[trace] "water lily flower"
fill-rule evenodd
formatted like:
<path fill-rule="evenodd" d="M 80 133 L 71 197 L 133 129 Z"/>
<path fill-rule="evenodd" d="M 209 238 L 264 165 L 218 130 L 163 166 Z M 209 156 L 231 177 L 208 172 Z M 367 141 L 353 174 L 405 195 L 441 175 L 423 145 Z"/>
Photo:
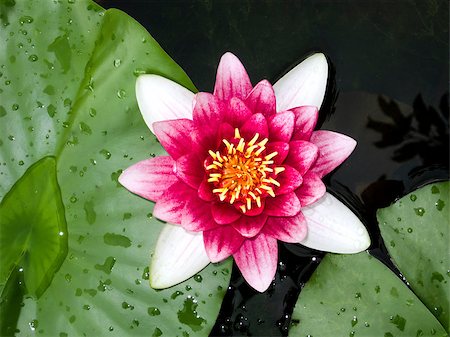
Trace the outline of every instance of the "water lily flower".
<path fill-rule="evenodd" d="M 300 243 L 310 248 L 339 253 L 355 253 L 369 248 L 370 240 L 365 227 L 355 215 L 337 199 L 327 192 L 321 178 L 339 166 L 351 153 L 357 144 L 352 138 L 332 131 L 314 130 L 325 92 L 328 75 L 328 65 L 324 54 L 314 54 L 293 69 L 272 86 L 266 79 L 253 86 L 243 65 L 234 54 L 225 53 L 219 62 L 213 94 L 202 92 L 195 94 L 174 82 L 157 75 L 142 75 L 137 79 L 136 92 L 138 103 L 145 122 L 167 152 L 168 156 L 162 156 L 141 161 L 126 169 L 119 178 L 120 183 L 133 193 L 155 202 L 153 215 L 168 223 L 159 236 L 150 269 L 150 285 L 155 288 L 170 287 L 191 277 L 211 262 L 219 262 L 232 255 L 246 281 L 255 289 L 262 292 L 268 288 L 276 272 L 278 256 L 277 240 L 292 243 Z"/>

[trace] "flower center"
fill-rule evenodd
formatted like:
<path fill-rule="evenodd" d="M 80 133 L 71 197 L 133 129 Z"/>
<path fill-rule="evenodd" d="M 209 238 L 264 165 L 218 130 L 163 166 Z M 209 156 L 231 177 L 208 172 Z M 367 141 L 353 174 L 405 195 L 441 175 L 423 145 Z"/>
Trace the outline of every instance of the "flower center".
<path fill-rule="evenodd" d="M 209 150 L 210 157 L 206 160 L 206 170 L 209 174 L 208 178 L 208 182 L 214 185 L 212 192 L 217 195 L 220 200 L 232 204 L 239 203 L 239 209 L 244 213 L 256 206 L 261 208 L 261 199 L 269 195 L 275 198 L 274 188 L 279 187 L 280 183 L 275 179 L 277 175 L 286 169 L 283 167 L 276 167 L 272 159 L 279 153 L 275 151 L 266 155 L 266 145 L 268 141 L 267 137 L 258 141 L 259 135 L 257 132 L 250 141 L 246 142 L 241 136 L 238 128 L 236 128 L 234 138 L 230 141 L 226 139 L 222 140 L 223 144 L 222 149 L 215 152 Z"/>

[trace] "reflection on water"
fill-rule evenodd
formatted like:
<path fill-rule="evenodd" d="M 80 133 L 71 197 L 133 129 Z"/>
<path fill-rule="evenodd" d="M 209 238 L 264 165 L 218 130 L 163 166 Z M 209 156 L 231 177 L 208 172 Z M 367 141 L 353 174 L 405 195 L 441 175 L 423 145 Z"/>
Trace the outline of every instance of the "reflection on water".
<path fill-rule="evenodd" d="M 180 1 L 102 0 L 102 6 L 121 8 L 143 24 L 162 46 L 185 70 L 200 90 L 210 91 L 214 82 L 215 69 L 220 56 L 227 50 L 232 51 L 242 59 L 254 83 L 263 78 L 275 79 L 291 65 L 314 50 L 324 51 L 335 69 L 329 88 L 333 88 L 321 110 L 320 121 L 321 128 L 348 134 L 359 142 L 356 150 L 345 163 L 326 178 L 327 188 L 351 207 L 361 218 L 368 228 L 372 239 L 371 253 L 388 263 L 388 256 L 381 239 L 375 217 L 376 209 L 386 206 L 407 192 L 427 182 L 448 177 L 449 154 L 448 139 L 448 2 L 412 0 L 402 1 L 278 1 Z M 273 284 L 265 294 L 259 294 L 246 285 L 237 269 L 233 270 L 232 280 L 215 327 L 210 335 L 225 336 L 266 335 L 275 336 L 286 335 L 290 324 L 292 309 L 301 288 L 320 261 L 322 253 L 293 244 L 280 244 L 279 267 Z"/>

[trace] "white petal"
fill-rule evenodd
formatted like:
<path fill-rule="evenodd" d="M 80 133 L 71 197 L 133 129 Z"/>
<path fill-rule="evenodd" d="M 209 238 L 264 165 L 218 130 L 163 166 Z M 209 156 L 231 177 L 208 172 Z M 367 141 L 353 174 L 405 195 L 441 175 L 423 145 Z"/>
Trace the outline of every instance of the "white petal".
<path fill-rule="evenodd" d="M 135 88 L 138 105 L 142 115 L 149 129 L 153 132 L 152 124 L 157 121 L 170 120 L 184 118 L 192 119 L 192 104 L 195 94 L 177 83 L 158 75 L 146 74 L 138 77 L 136 81 L 136 88 Z"/>
<path fill-rule="evenodd" d="M 277 111 L 282 111 L 301 106 L 310 105 L 315 106 L 320 110 L 325 93 L 328 75 L 328 64 L 325 56 L 321 53 L 316 53 L 306 59 L 291 70 L 273 85 L 276 97 Z"/>
<path fill-rule="evenodd" d="M 316 202 L 301 209 L 306 218 L 308 227 L 308 234 L 301 244 L 310 248 L 329 252 L 346 254 L 357 253 L 367 249 L 370 245 L 370 238 L 365 227 L 356 215 L 347 207 L 341 202 L 329 193 L 325 193 L 323 197 Z"/>
<path fill-rule="evenodd" d="M 150 268 L 150 284 L 152 288 L 159 289 L 170 287 L 188 279 L 206 267 L 210 262 L 204 247 L 202 232 L 189 232 L 181 227 L 167 224 L 163 229 L 159 236 L 153 256 Z"/>

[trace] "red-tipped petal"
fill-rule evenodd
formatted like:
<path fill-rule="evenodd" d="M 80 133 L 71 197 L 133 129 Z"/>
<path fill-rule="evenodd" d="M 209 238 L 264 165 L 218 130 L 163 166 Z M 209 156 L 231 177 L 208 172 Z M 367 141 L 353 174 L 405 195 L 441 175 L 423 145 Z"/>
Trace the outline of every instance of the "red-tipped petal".
<path fill-rule="evenodd" d="M 294 113 L 290 111 L 285 111 L 271 116 L 268 120 L 270 139 L 273 141 L 289 142 L 293 133 L 294 129 Z"/>
<path fill-rule="evenodd" d="M 264 233 L 281 241 L 291 243 L 298 243 L 306 237 L 307 233 L 307 223 L 305 218 L 301 211 L 298 214 L 292 217 L 269 217 L 263 229 Z"/>
<path fill-rule="evenodd" d="M 251 239 L 245 240 L 239 250 L 233 254 L 235 261 L 247 283 L 259 292 L 264 292 L 269 286 L 275 275 L 278 257 L 278 253 L 277 240 L 260 232 L 259 235 Z"/>
<path fill-rule="evenodd" d="M 255 86 L 244 101 L 253 113 L 262 113 L 266 117 L 267 117 L 276 113 L 276 100 L 274 91 L 271 84 L 266 80 L 262 80 Z"/>
<path fill-rule="evenodd" d="M 206 179 L 207 178 L 203 179 L 198 189 L 198 195 L 202 200 L 207 201 L 212 201 L 217 199 L 217 198 L 212 192 L 210 183 L 208 183 Z"/>
<path fill-rule="evenodd" d="M 268 196 L 265 200 L 266 200 L 264 213 L 270 216 L 280 216 L 278 217 L 287 216 L 293 216 L 297 215 L 301 208 L 301 203 L 293 191 L 289 193 L 280 195 L 273 198 Z"/>
<path fill-rule="evenodd" d="M 174 172 L 177 177 L 193 188 L 198 189 L 205 175 L 202 164 L 196 153 L 189 153 L 178 158 L 175 163 Z"/>
<path fill-rule="evenodd" d="M 161 156 L 155 158 L 147 159 L 139 162 L 126 169 L 120 176 L 118 180 L 122 185 L 130 191 L 146 199 L 155 201 L 161 197 L 162 195 L 170 186 L 178 181 L 173 172 L 174 161 L 168 156 Z"/>
<path fill-rule="evenodd" d="M 276 190 L 276 194 L 279 195 L 289 193 L 297 189 L 301 185 L 303 180 L 301 174 L 295 169 L 288 165 L 284 165 L 285 170 L 277 175 L 276 180 L 280 183 L 280 187 Z"/>
<path fill-rule="evenodd" d="M 238 127 L 239 128 L 252 116 L 252 112 L 245 104 L 241 99 L 234 97 L 228 103 L 224 109 L 224 121 L 228 123 L 234 128 Z"/>
<path fill-rule="evenodd" d="M 211 207 L 209 203 L 204 201 L 197 197 L 193 197 L 187 200 L 184 208 L 182 217 L 181 226 L 187 230 L 196 232 L 201 231 L 212 229 L 219 226 L 214 220 L 211 211 Z"/>
<path fill-rule="evenodd" d="M 242 236 L 250 238 L 256 236 L 260 232 L 264 225 L 267 219 L 267 214 L 261 214 L 257 216 L 242 216 L 237 220 L 230 225 L 242 235 Z"/>
<path fill-rule="evenodd" d="M 228 100 L 233 97 L 237 97 L 242 99 L 246 98 L 249 93 L 252 89 L 251 83 L 247 73 L 244 67 L 238 58 L 230 52 L 226 52 L 222 57 L 219 63 L 214 90 L 214 95 L 223 100 Z"/>
<path fill-rule="evenodd" d="M 322 177 L 340 165 L 353 151 L 356 146 L 356 141 L 348 136 L 336 132 L 320 130 L 313 132 L 310 141 L 316 145 L 319 149 L 319 156 L 315 164 L 310 170 L 315 173 L 320 177 Z"/>
<path fill-rule="evenodd" d="M 204 245 L 208 256 L 211 262 L 219 262 L 228 257 L 237 251 L 241 246 L 245 239 L 235 229 L 230 226 L 222 226 L 214 229 L 208 230 L 203 232 Z"/>
<path fill-rule="evenodd" d="M 259 140 L 261 140 L 268 137 L 268 127 L 266 119 L 261 113 L 257 113 L 250 116 L 240 129 L 240 134 L 246 141 L 250 141 L 254 136 L 257 132 L 259 135 Z"/>
<path fill-rule="evenodd" d="M 193 120 L 196 125 L 200 127 L 205 127 L 207 128 L 212 126 L 217 127 L 221 119 L 221 103 L 218 98 L 213 95 L 209 93 L 204 92 L 196 93 L 195 99 L 195 103 L 193 111 Z"/>
<path fill-rule="evenodd" d="M 314 129 L 316 125 L 318 117 L 318 111 L 317 107 L 313 106 L 304 106 L 291 109 L 295 116 L 294 131 L 292 136 L 292 140 L 309 140 Z"/>
<path fill-rule="evenodd" d="M 180 181 L 169 187 L 163 195 L 159 198 L 154 207 L 153 214 L 158 219 L 176 224 L 181 224 L 184 207 L 186 203 L 186 200 L 190 199 L 193 195 L 196 197 L 196 191 L 184 183 Z"/>
<path fill-rule="evenodd" d="M 311 172 L 307 172 L 303 177 L 303 183 L 295 192 L 300 201 L 302 207 L 309 205 L 320 199 L 324 195 L 326 191 L 326 187 L 319 176 L 316 174 Z"/>
<path fill-rule="evenodd" d="M 289 153 L 289 143 L 281 142 L 270 142 L 266 147 L 266 154 L 270 154 L 277 151 L 277 155 L 271 160 L 273 160 L 275 165 L 279 165 L 283 163 Z"/>
<path fill-rule="evenodd" d="M 215 221 L 220 224 L 229 224 L 235 221 L 241 217 L 241 213 L 237 210 L 236 211 L 235 207 L 226 203 L 218 202 L 211 204 L 211 206 L 212 214 Z"/>
<path fill-rule="evenodd" d="M 186 119 L 178 119 L 176 120 L 161 121 L 153 123 L 154 132 L 161 144 L 171 157 L 176 160 L 183 155 L 193 152 L 194 145 L 191 140 L 191 136 L 195 128 L 194 127 L 193 121 Z"/>
<path fill-rule="evenodd" d="M 291 141 L 289 144 L 290 149 L 287 157 L 285 161 L 286 164 L 290 165 L 299 171 L 301 175 L 305 174 L 316 161 L 318 157 L 319 153 L 318 147 L 311 142 L 299 140 L 300 141 Z"/>

